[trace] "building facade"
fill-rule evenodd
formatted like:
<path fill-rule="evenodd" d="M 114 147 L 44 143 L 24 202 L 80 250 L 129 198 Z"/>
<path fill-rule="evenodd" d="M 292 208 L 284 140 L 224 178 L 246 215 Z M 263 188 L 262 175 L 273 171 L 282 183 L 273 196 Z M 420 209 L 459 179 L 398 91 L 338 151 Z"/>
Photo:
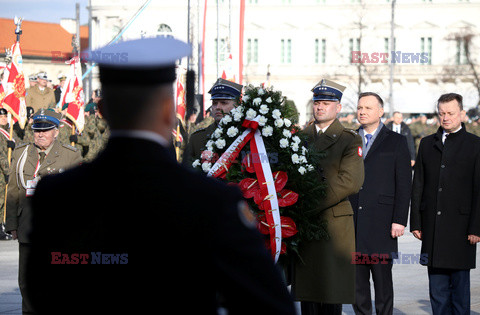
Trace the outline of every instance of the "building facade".
<path fill-rule="evenodd" d="M 311 88 L 324 77 L 347 86 L 342 103 L 344 112 L 354 112 L 359 91 L 375 91 L 385 99 L 387 113 L 395 110 L 407 113 L 434 113 L 436 101 L 441 93 L 456 92 L 464 95 L 464 104 L 467 109 L 477 106 L 479 99 L 478 77 L 480 73 L 480 0 L 398 0 L 394 9 L 394 44 L 391 43 L 392 2 L 387 0 L 245 0 L 245 12 L 243 46 L 243 84 L 269 84 L 295 102 L 300 115 L 300 124 L 311 119 Z M 201 41 L 205 36 L 203 72 L 206 92 L 223 70 L 233 68 L 238 78 L 239 57 L 240 1 L 230 0 L 207 1 L 193 0 L 170 1 L 158 0 L 150 2 L 122 35 L 122 40 L 147 36 L 170 35 L 192 43 L 194 52 L 187 65 L 200 72 Z M 91 0 L 92 28 L 90 45 L 94 48 L 104 45 L 116 36 L 142 6 L 144 0 Z M 393 67 L 392 94 L 390 99 L 390 73 Z M 205 34 L 203 34 L 203 17 L 206 11 Z M 187 61 L 183 60 L 181 66 L 186 67 Z M 99 73 L 93 71 L 94 80 Z"/>

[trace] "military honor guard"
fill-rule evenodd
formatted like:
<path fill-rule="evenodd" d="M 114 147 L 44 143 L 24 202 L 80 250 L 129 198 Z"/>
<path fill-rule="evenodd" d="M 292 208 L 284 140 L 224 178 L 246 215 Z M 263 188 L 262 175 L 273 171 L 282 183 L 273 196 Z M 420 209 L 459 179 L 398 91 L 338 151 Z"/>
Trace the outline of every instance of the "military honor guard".
<path fill-rule="evenodd" d="M 28 290 L 28 274 L 26 266 L 30 254 L 32 219 L 33 211 L 31 207 L 31 198 L 34 194 L 38 181 L 48 175 L 63 172 L 69 168 L 79 165 L 81 161 L 81 155 L 76 149 L 68 145 L 62 145 L 56 139 L 61 115 L 53 111 L 42 109 L 34 114 L 33 118 L 34 142 L 16 147 L 13 153 L 13 158 L 10 171 L 7 195 L 6 214 L 6 231 L 10 232 L 14 239 L 18 239 L 19 245 L 19 285 L 22 296 L 22 309 L 24 313 L 32 312 L 31 297 Z M 55 233 L 55 227 L 46 233 L 50 234 Z"/>
<path fill-rule="evenodd" d="M 211 111 L 211 115 L 215 121 L 205 128 L 197 130 L 197 131 L 191 134 L 187 147 L 184 153 L 184 159 L 183 164 L 188 167 L 191 167 L 193 161 L 199 157 L 213 131 L 217 128 L 218 124 L 225 114 L 229 113 L 238 104 L 242 92 L 243 86 L 234 82 L 219 78 L 212 87 L 208 93 L 210 93 L 212 102 Z"/>
<path fill-rule="evenodd" d="M 32 107 L 36 113 L 41 108 L 47 109 L 48 108 L 52 108 L 56 105 L 54 92 L 52 88 L 48 87 L 49 81 L 48 77 L 46 72 L 41 72 L 37 74 L 37 84 L 34 86 L 28 89 L 25 97 L 26 105 Z"/>
<path fill-rule="evenodd" d="M 229 314 L 295 314 L 292 299 L 268 251 L 240 191 L 182 167 L 169 152 L 171 133 L 176 121 L 173 84 L 176 78 L 175 61 L 190 54 L 190 45 L 170 37 L 161 37 L 126 41 L 100 48 L 90 54 L 98 65 L 104 98 L 101 110 L 111 129 L 110 138 L 105 149 L 92 161 L 58 175 L 44 178 L 38 185 L 33 200 L 34 217 L 32 234 L 34 255 L 29 266 L 34 277 L 30 283 L 36 311 L 42 314 L 128 313 L 135 314 L 167 313 L 184 314 L 216 314 L 220 301 Z M 80 198 L 72 202 L 71 192 L 83 192 L 85 187 L 99 195 L 96 201 Z M 127 54 L 128 60 L 101 59 L 103 55 Z M 125 232 L 126 224 L 141 235 L 141 240 Z"/>
<path fill-rule="evenodd" d="M 476 245 L 480 240 L 480 138 L 468 132 L 462 122 L 466 114 L 463 108 L 463 97 L 455 92 L 441 95 L 437 102 L 437 107 L 440 125 L 436 133 L 427 136 L 421 140 L 415 165 L 411 201 L 410 230 L 422 243 L 421 252 L 427 259 L 425 263 L 428 271 L 430 298 L 433 314 L 470 314 L 470 270 L 476 268 Z"/>
<path fill-rule="evenodd" d="M 313 89 L 313 106 L 314 122 L 302 131 L 307 135 L 310 148 L 325 152 L 326 156 L 317 168 L 324 176 L 328 185 L 325 198 L 320 197 L 320 207 L 311 211 L 317 211 L 319 220 L 326 220 L 329 236 L 328 240 L 311 241 L 299 250 L 303 261 L 296 264 L 292 290 L 296 299 L 301 301 L 302 314 L 335 314 L 340 315 L 342 311 L 342 304 L 352 304 L 355 300 L 355 267 L 351 262 L 351 255 L 355 250 L 355 236 L 353 216 L 353 209 L 347 197 L 358 192 L 363 183 L 364 177 L 364 169 L 362 155 L 362 140 L 355 131 L 344 128 L 337 118 L 342 108 L 341 100 L 345 87 L 332 81 L 323 79 Z"/>

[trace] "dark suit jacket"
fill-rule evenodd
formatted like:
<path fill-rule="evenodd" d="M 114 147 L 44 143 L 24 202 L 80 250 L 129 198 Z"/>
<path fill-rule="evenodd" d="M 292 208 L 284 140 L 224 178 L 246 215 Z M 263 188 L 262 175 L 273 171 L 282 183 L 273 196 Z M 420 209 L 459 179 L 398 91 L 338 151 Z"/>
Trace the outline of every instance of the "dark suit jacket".
<path fill-rule="evenodd" d="M 356 231 L 356 251 L 367 255 L 391 253 L 398 251 L 397 239 L 391 237 L 391 226 L 393 222 L 406 226 L 407 222 L 411 188 L 411 169 L 410 158 L 405 137 L 390 130 L 383 126 L 364 159 L 365 179 L 362 187 L 357 194 L 349 196 L 354 210 L 354 219 Z"/>
<path fill-rule="evenodd" d="M 418 230 L 422 231 L 422 246 L 421 253 L 428 255 L 428 266 L 439 268 L 466 269 L 475 268 L 476 256 L 476 245 L 471 245 L 467 239 L 469 234 L 480 236 L 480 138 L 466 131 L 464 124 L 462 129 L 455 133 L 449 134 L 443 146 L 442 141 L 443 128 L 439 128 L 437 132 L 422 139 L 415 166 L 412 195 L 410 231 Z"/>
<path fill-rule="evenodd" d="M 407 141 L 408 149 L 410 154 L 411 160 L 415 160 L 416 155 L 415 142 L 410 129 L 408 125 L 403 122 L 402 121 L 400 131 L 401 135 L 405 136 Z M 388 129 L 393 130 L 393 123 L 392 121 L 388 123 L 387 122 L 386 126 Z"/>
<path fill-rule="evenodd" d="M 104 152 L 94 161 L 57 176 L 45 177 L 38 186 L 33 201 L 35 211 L 32 247 L 32 257 L 28 269 L 31 277 L 28 284 L 36 307 L 43 314 L 87 314 L 93 312 L 100 314 L 137 314 L 168 313 L 171 309 L 174 314 L 217 314 L 217 293 L 221 295 L 230 314 L 294 314 L 293 304 L 269 253 L 265 249 L 263 240 L 244 207 L 240 191 L 182 168 L 160 144 L 148 140 L 135 138 L 111 138 Z M 81 254 L 90 255 L 85 261 Z"/>

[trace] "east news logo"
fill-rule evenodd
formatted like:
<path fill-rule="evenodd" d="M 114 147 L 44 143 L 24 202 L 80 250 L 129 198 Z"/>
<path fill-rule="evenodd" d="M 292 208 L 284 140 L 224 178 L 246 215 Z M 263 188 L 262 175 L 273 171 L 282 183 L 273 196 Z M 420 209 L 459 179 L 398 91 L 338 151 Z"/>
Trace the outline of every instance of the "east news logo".
<path fill-rule="evenodd" d="M 86 253 L 73 253 L 51 252 L 51 264 L 96 264 L 100 265 L 119 264 L 128 264 L 128 253 L 115 254 L 109 253 L 96 252 Z"/>

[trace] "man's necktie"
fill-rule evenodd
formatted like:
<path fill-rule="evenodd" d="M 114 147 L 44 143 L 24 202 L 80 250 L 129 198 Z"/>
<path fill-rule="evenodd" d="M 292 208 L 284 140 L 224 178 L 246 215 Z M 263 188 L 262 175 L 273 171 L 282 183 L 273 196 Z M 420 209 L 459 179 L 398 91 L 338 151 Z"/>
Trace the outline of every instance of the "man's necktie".
<path fill-rule="evenodd" d="M 319 137 L 322 133 L 323 135 L 323 133 L 322 129 L 320 129 L 317 134 Z"/>
<path fill-rule="evenodd" d="M 39 161 L 40 166 L 43 162 L 45 158 L 46 154 L 45 152 L 39 152 L 39 157 L 40 155 L 39 160 Z"/>
<path fill-rule="evenodd" d="M 447 133 L 446 133 L 443 138 L 442 144 L 443 143 L 444 144 L 449 134 Z"/>
<path fill-rule="evenodd" d="M 372 135 L 370 134 L 366 134 L 365 136 L 367 140 L 365 146 L 367 148 L 372 137 Z"/>

